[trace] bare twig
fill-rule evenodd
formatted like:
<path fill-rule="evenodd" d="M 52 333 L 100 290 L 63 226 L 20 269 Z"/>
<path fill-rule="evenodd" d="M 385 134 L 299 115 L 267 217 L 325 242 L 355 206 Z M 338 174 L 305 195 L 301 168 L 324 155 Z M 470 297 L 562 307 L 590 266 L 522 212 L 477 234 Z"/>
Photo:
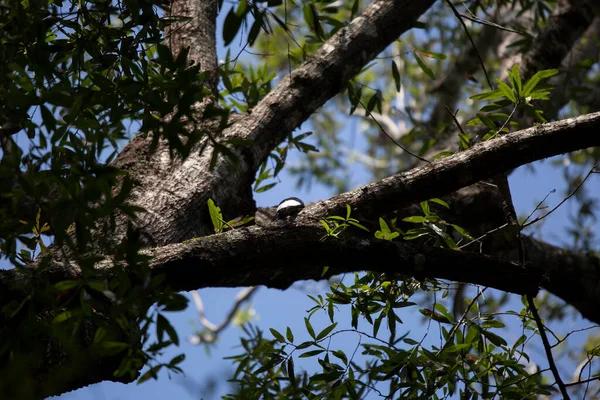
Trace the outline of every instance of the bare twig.
<path fill-rule="evenodd" d="M 489 87 L 493 90 L 493 88 L 482 58 L 478 50 L 475 45 L 466 25 L 463 20 L 461 15 L 458 11 L 454 6 L 450 0 L 445 0 L 446 2 L 460 22 L 463 27 L 465 32 L 475 51 L 477 55 L 481 65 Z"/>
<path fill-rule="evenodd" d="M 463 13 L 460 13 L 460 16 L 464 18 L 468 19 L 474 22 L 489 26 L 505 31 L 523 35 L 523 32 L 518 31 L 508 28 L 502 26 L 493 22 L 486 20 L 481 19 L 474 16 L 467 15 Z"/>
<path fill-rule="evenodd" d="M 523 225 L 529 220 L 536 211 L 541 209 L 543 207 L 541 207 L 550 195 L 556 192 L 556 189 L 552 189 L 536 206 L 531 212 L 525 219 L 523 222 Z"/>
<path fill-rule="evenodd" d="M 503 229 L 507 227 L 509 225 L 506 223 L 496 228 L 490 230 L 481 236 L 459 247 L 459 249 L 462 249 L 474 243 L 475 242 L 479 242 L 483 239 L 487 237 L 489 235 L 493 233 Z"/>
<path fill-rule="evenodd" d="M 558 209 L 563 204 L 569 199 L 577 193 L 577 192 L 583 185 L 586 181 L 592 174 L 600 172 L 596 170 L 598 164 L 595 164 L 590 170 L 586 176 L 574 190 L 557 205 L 545 214 L 532 220 L 531 222 L 522 224 L 521 229 L 523 229 L 528 226 L 533 224 L 543 219 Z"/>
<path fill-rule="evenodd" d="M 386 136 L 397 146 L 405 152 L 423 162 L 430 163 L 430 161 L 412 152 L 403 146 L 388 133 L 377 119 L 373 116 L 372 112 L 368 110 L 368 109 L 360 98 L 358 101 L 368 115 L 377 125 Z"/>
<path fill-rule="evenodd" d="M 535 305 L 533 295 L 527 294 L 526 296 L 530 309 L 538 327 L 548 362 L 553 375 L 556 382 L 563 397 L 563 400 L 571 399 L 566 389 L 565 383 L 561 380 L 560 374 L 555 363 L 552 352 L 550 343 L 546 334 L 544 325 L 540 317 L 537 309 Z"/>
<path fill-rule="evenodd" d="M 565 384 L 566 387 L 570 387 L 578 385 L 595 381 L 600 381 L 600 379 L 598 376 L 594 376 L 596 377 L 593 377 L 585 379 L 572 382 L 566 383 Z"/>
<path fill-rule="evenodd" d="M 452 117 L 455 123 L 455 124 L 461 133 L 464 135 L 465 133 L 456 117 L 458 110 L 456 112 L 452 112 L 448 106 L 444 106 L 448 112 Z"/>
<path fill-rule="evenodd" d="M 466 319 L 467 314 L 468 314 L 472 307 L 477 301 L 479 297 L 483 295 L 483 294 L 487 288 L 486 286 L 483 290 L 478 291 L 478 293 L 469 304 L 463 313 L 461 317 L 457 322 L 452 328 L 444 345 L 437 353 L 439 355 L 449 344 L 453 343 L 453 338 L 458 328 Z"/>
<path fill-rule="evenodd" d="M 510 114 L 506 120 L 503 124 L 500 129 L 498 129 L 494 136 L 500 133 L 506 126 L 512 118 L 518 107 L 520 103 L 520 98 L 515 104 L 515 105 Z"/>
<path fill-rule="evenodd" d="M 214 341 L 217 335 L 230 324 L 236 313 L 244 302 L 248 301 L 258 288 L 258 286 L 253 286 L 242 289 L 236 296 L 234 303 L 225 319 L 218 325 L 216 325 L 207 319 L 204 312 L 204 305 L 198 291 L 195 290 L 190 292 L 198 313 L 198 317 L 201 325 L 210 332 L 210 336 L 204 336 L 201 338 L 196 337 L 199 341 L 210 342 Z"/>

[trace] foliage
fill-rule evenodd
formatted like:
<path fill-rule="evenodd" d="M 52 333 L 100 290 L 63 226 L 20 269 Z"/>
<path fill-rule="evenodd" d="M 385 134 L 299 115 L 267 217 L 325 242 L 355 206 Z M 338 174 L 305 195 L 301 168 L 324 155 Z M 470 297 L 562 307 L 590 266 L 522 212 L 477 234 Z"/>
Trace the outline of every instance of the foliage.
<path fill-rule="evenodd" d="M 338 238 L 348 227 L 353 226 L 367 232 L 369 232 L 368 228 L 360 224 L 358 220 L 350 217 L 351 213 L 351 207 L 348 205 L 346 205 L 346 217 L 338 216 L 331 216 L 327 217 L 327 221 L 325 220 L 320 220 L 321 225 L 324 227 L 327 233 L 325 237 L 330 236 L 336 238 Z"/>
<path fill-rule="evenodd" d="M 213 95 L 205 84 L 210 72 L 188 62 L 189 48 L 174 55 L 168 45 L 168 28 L 183 17 L 168 15 L 169 5 L 161 0 L 121 1 L 10 0 L 0 6 L 0 128 L 0 256 L 30 280 L 22 301 L 3 304 L 0 315 L 0 363 L 4 379 L 0 388 L 10 396 L 32 397 L 40 394 L 11 392 L 13 384 L 64 368 L 45 382 L 48 394 L 61 390 L 61 380 L 52 377 L 73 375 L 99 359 L 117 360 L 109 366 L 115 380 L 131 381 L 146 367 L 138 383 L 157 377 L 162 369 L 181 373 L 182 353 L 165 362 L 165 350 L 181 342 L 167 315 L 187 308 L 187 298 L 167 288 L 162 276 L 152 274 L 135 217 L 143 210 L 127 202 L 138 183 L 113 164 L 123 143 L 137 134 L 150 140 L 150 157 L 161 141 L 168 143 L 171 160 L 184 160 L 195 151 L 212 144 L 212 167 L 222 155 L 235 162 L 239 150 L 250 143 L 234 139 L 223 143 L 201 124 L 216 117 L 222 130 L 233 113 L 248 114 L 297 66 L 313 57 L 324 42 L 348 26 L 366 5 L 360 1 L 306 0 L 298 3 L 278 0 L 219 2 L 224 18 L 220 33 L 228 52 L 218 71 L 221 85 L 217 103 L 198 111 L 197 105 Z M 232 380 L 237 389 L 225 398 L 363 398 L 372 395 L 388 398 L 492 398 L 525 399 L 557 394 L 551 375 L 533 356 L 529 342 L 550 328 L 536 324 L 530 303 L 499 310 L 507 303 L 505 295 L 474 287 L 461 299 L 462 289 L 443 282 L 400 275 L 366 272 L 342 277 L 323 295 L 309 296 L 314 303 L 304 319 L 306 333 L 271 328 L 269 338 L 257 327 L 245 324 L 240 353 L 229 358 L 237 366 Z M 560 72 L 553 67 L 525 75 L 520 65 L 503 65 L 497 54 L 482 55 L 490 75 L 497 76 L 497 88 L 482 92 L 484 76 L 478 65 L 452 77 L 464 80 L 457 93 L 444 93 L 444 81 L 455 61 L 471 46 L 450 8 L 438 1 L 427 17 L 348 82 L 339 83 L 340 94 L 310 119 L 308 128 L 275 145 L 258 170 L 253 189 L 258 194 L 274 187 L 286 166 L 302 186 L 317 182 L 336 192 L 354 186 L 352 166 L 357 158 L 362 172 L 375 180 L 416 164 L 415 154 L 439 153 L 437 146 L 449 137 L 459 137 L 458 148 L 462 151 L 475 143 L 561 116 L 547 111 L 543 101 L 553 100 L 550 79 Z M 371 235 L 367 226 L 378 226 L 373 237 L 388 241 L 415 241 L 424 245 L 463 251 L 466 245 L 480 243 L 461 224 L 444 216 L 453 209 L 445 200 L 434 198 L 420 203 L 420 213 L 398 219 L 382 215 L 373 221 L 358 221 L 347 204 L 346 216 L 332 215 L 321 221 L 327 240 L 352 235 Z M 582 170 L 598 161 L 598 149 L 573 153 L 559 162 L 577 166 L 562 173 L 577 206 L 565 237 L 574 249 L 592 252 L 597 244 L 596 220 L 598 200 L 581 186 L 585 179 Z M 510 16 L 515 37 L 509 46 L 516 55 L 531 51 L 536 35 L 545 28 L 556 1 L 515 0 L 507 2 L 465 1 L 470 16 L 480 22 L 501 8 Z M 252 216 L 225 220 L 220 207 L 210 198 L 207 211 L 216 234 L 248 224 Z M 50 284 L 45 274 L 50 261 L 70 262 L 81 270 L 81 277 Z M 579 92 L 589 93 L 599 80 L 597 61 L 583 61 L 573 69 L 581 78 Z M 549 296 L 538 306 L 548 322 L 563 320 L 572 311 Z M 590 367 L 599 353 L 596 339 L 568 355 Z M 402 330 L 406 313 L 421 318 L 427 332 L 421 337 Z M 364 143 L 355 147 L 341 133 L 347 121 L 357 121 Z M 116 242 L 113 237 L 116 213 L 131 217 L 125 240 Z M 336 347 L 336 338 L 355 334 L 362 338 L 352 353 Z M 262 56 L 258 61 L 234 55 L 236 38 Z M 579 114 L 588 105 L 575 101 L 562 108 L 563 114 Z M 39 359 L 58 348 L 55 364 L 39 366 Z M 106 263 L 116 266 L 114 275 L 108 277 L 97 272 Z M 509 322 L 518 326 L 519 334 L 510 340 L 505 335 Z M 450 113 L 441 119 L 435 112 L 448 101 Z M 483 35 L 489 26 L 469 25 L 473 33 Z M 350 328 L 341 327 L 340 314 L 350 314 Z M 322 313 L 329 321 L 321 328 L 313 320 Z M 288 156 L 296 148 L 297 164 L 290 168 Z M 58 361 L 66 357 L 75 361 L 65 366 Z M 474 101 L 493 101 L 479 109 Z M 24 205 L 36 213 L 23 216 Z M 577 99 L 572 87 L 565 97 Z M 451 301 L 463 303 L 451 311 Z M 581 385 L 571 390 L 582 395 Z"/>
<path fill-rule="evenodd" d="M 111 3 L 43 1 L 10 1 L 1 6 L 0 65 L 0 122 L 2 126 L 2 159 L 0 163 L 0 254 L 26 276 L 37 274 L 25 265 L 37 258 L 39 272 L 53 258 L 69 256 L 82 270 L 82 280 L 69 280 L 50 285 L 42 279 L 34 279 L 25 292 L 32 293 L 19 304 L 3 304 L 0 329 L 0 358 L 10 371 L 4 370 L 3 387 L 39 373 L 39 359 L 53 343 L 62 344 L 67 355 L 83 362 L 93 362 L 95 357 L 123 355 L 122 361 L 113 366 L 115 377 L 136 377 L 141 366 L 153 363 L 166 346 L 178 343 L 178 335 L 163 314 L 184 309 L 188 301 L 181 294 L 158 290 L 162 277 L 149 277 L 148 258 L 138 253 L 142 245 L 137 231 L 131 226 L 125 243 L 111 243 L 111 215 L 117 212 L 134 217 L 140 210 L 126 201 L 135 183 L 111 164 L 124 140 L 130 139 L 129 125 L 134 122 L 142 134 L 153 132 L 154 145 L 161 138 L 168 141 L 174 154 L 185 157 L 200 138 L 188 134 L 190 107 L 207 93 L 198 66 L 188 68 L 185 51 L 174 59 L 170 50 L 162 44 L 163 30 L 172 20 L 157 11 L 165 5 L 160 1 Z M 103 260 L 103 252 L 110 248 L 113 261 L 123 269 L 111 279 L 99 278 L 94 266 Z M 19 208 L 33 200 L 38 213 L 34 219 L 21 218 Z M 163 367 L 178 371 L 183 355 L 165 363 L 156 364 L 150 375 Z M 89 348 L 89 359 L 77 354 L 80 350 L 72 341 L 74 331 Z M 61 382 L 47 382 L 48 390 L 60 386 Z M 32 325 L 31 315 L 40 315 L 40 322 Z M 39 335 L 42 331 L 48 342 L 40 342 Z M 157 338 L 152 339 L 151 330 L 155 325 Z M 51 371 L 55 366 L 47 365 L 40 370 Z M 146 311 L 153 303 L 154 311 L 146 316 Z M 104 226 L 96 225 L 101 220 L 109 222 Z M 71 365 L 65 372 L 79 369 Z M 169 122 L 163 117 L 173 115 Z"/>

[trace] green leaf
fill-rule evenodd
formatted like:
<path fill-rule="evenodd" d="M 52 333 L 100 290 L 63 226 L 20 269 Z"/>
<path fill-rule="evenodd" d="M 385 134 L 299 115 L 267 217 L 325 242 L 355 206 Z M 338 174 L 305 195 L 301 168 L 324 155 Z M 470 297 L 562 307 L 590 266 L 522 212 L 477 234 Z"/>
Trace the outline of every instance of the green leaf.
<path fill-rule="evenodd" d="M 460 351 L 471 347 L 471 344 L 469 343 L 460 343 L 462 344 L 458 344 L 450 346 L 444 349 L 444 352 L 451 353 L 456 353 Z"/>
<path fill-rule="evenodd" d="M 323 30 L 320 23 L 319 19 L 319 15 L 313 3 L 308 2 L 304 5 L 303 9 L 303 13 L 306 24 L 315 34 L 319 39 L 323 39 Z"/>
<path fill-rule="evenodd" d="M 68 320 L 77 315 L 79 313 L 77 313 L 70 311 L 65 311 L 61 313 L 60 313 L 53 318 L 52 323 L 60 323 Z"/>
<path fill-rule="evenodd" d="M 272 334 L 275 338 L 276 340 L 282 343 L 286 343 L 286 341 L 282 334 L 280 333 L 276 330 L 272 328 L 270 328 L 271 335 Z"/>
<path fill-rule="evenodd" d="M 448 318 L 440 313 L 427 309 L 420 309 L 419 312 L 425 316 L 433 320 L 441 323 L 452 324 L 452 321 Z"/>
<path fill-rule="evenodd" d="M 349 395 L 351 400 L 358 400 L 361 398 L 360 397 L 356 391 L 355 384 L 356 386 L 356 384 L 354 380 L 347 380 L 343 383 Z"/>
<path fill-rule="evenodd" d="M 450 206 L 446 202 L 441 199 L 437 198 L 433 198 L 428 201 L 430 201 L 440 205 L 448 209 L 450 209 Z"/>
<path fill-rule="evenodd" d="M 326 337 L 337 325 L 337 323 L 338 322 L 334 323 L 324 329 L 317 335 L 316 339 L 317 341 L 322 339 Z"/>
<path fill-rule="evenodd" d="M 349 114 L 352 115 L 360 102 L 362 95 L 362 86 L 357 86 L 359 87 L 354 86 L 351 82 L 348 82 L 347 86 L 348 98 L 350 102 L 351 106 L 351 108 Z"/>
<path fill-rule="evenodd" d="M 448 224 L 451 226 L 458 232 L 463 236 L 470 240 L 474 240 L 475 239 L 471 237 L 468 232 L 461 227 L 457 225 L 453 224 Z"/>
<path fill-rule="evenodd" d="M 506 346 L 507 344 L 506 340 L 500 336 L 497 335 L 484 329 L 481 329 L 481 334 L 496 346 Z"/>
<path fill-rule="evenodd" d="M 440 303 L 437 303 L 435 306 L 436 310 L 440 313 L 450 322 L 454 322 L 454 318 L 452 314 L 449 312 L 448 311 L 444 305 Z"/>
<path fill-rule="evenodd" d="M 331 228 L 328 223 L 324 220 L 320 219 L 322 220 L 319 220 L 319 221 L 323 226 L 329 235 L 331 232 Z"/>
<path fill-rule="evenodd" d="M 166 332 L 170 339 L 175 345 L 179 345 L 179 340 L 177 332 L 167 319 L 161 314 L 157 314 L 157 336 L 162 343 L 163 332 Z"/>
<path fill-rule="evenodd" d="M 551 69 L 539 71 L 535 74 L 525 83 L 522 94 L 523 97 L 528 97 L 534 89 L 535 89 L 542 79 L 545 79 L 555 75 L 559 72 L 557 69 Z"/>
<path fill-rule="evenodd" d="M 392 59 L 392 74 L 397 92 L 400 92 L 401 88 L 401 79 L 399 70 L 397 64 Z"/>
<path fill-rule="evenodd" d="M 76 287 L 80 285 L 82 283 L 76 280 L 66 280 L 57 283 L 53 286 L 59 291 L 65 291 Z"/>
<path fill-rule="evenodd" d="M 349 222 L 348 220 L 348 224 L 358 228 L 367 232 L 369 232 L 369 229 L 359 223 L 358 223 L 354 221 L 350 220 Z"/>
<path fill-rule="evenodd" d="M 158 373 L 160 370 L 164 365 L 163 364 L 159 364 L 159 365 L 154 366 L 147 371 L 138 379 L 137 384 L 140 384 L 150 379 L 150 378 L 157 379 L 158 379 Z"/>
<path fill-rule="evenodd" d="M 355 0 L 352 6 L 351 12 L 351 16 L 350 19 L 354 19 L 354 18 L 356 15 L 357 14 L 360 2 L 360 0 Z"/>
<path fill-rule="evenodd" d="M 219 207 L 217 207 L 213 200 L 209 198 L 207 202 L 211 219 L 215 232 L 218 233 L 222 231 L 223 227 L 223 220 L 221 210 Z"/>
<path fill-rule="evenodd" d="M 233 7 L 232 7 L 226 17 L 224 22 L 223 29 L 223 38 L 225 46 L 229 45 L 233 40 L 237 34 L 242 23 L 244 18 L 238 15 L 235 11 Z"/>
<path fill-rule="evenodd" d="M 420 206 L 425 215 L 426 216 L 430 215 L 430 208 L 427 200 L 420 202 Z"/>
<path fill-rule="evenodd" d="M 444 60 L 447 58 L 445 54 L 428 51 L 418 50 L 419 52 L 420 53 L 427 57 L 436 59 L 440 60 Z"/>
<path fill-rule="evenodd" d="M 292 331 L 288 326 L 286 329 L 286 337 L 288 341 L 288 342 L 293 343 L 294 339 L 294 337 Z"/>
<path fill-rule="evenodd" d="M 407 217 L 403 219 L 404 222 L 417 223 L 421 223 L 426 222 L 426 218 L 422 216 L 410 216 L 412 217 Z"/>
<path fill-rule="evenodd" d="M 476 100 L 487 100 L 504 99 L 505 95 L 499 90 L 495 90 L 493 91 L 485 92 L 483 93 L 471 96 L 470 98 Z"/>
<path fill-rule="evenodd" d="M 478 112 L 477 115 L 478 117 L 485 126 L 494 131 L 497 130 L 497 127 L 493 120 L 490 118 L 485 114 L 481 112 Z"/>
<path fill-rule="evenodd" d="M 421 69 L 430 79 L 435 80 L 435 76 L 433 72 L 423 61 L 419 56 L 417 53 L 419 51 L 415 49 L 413 52 L 413 54 L 415 58 L 418 65 Z"/>
<path fill-rule="evenodd" d="M 308 318 L 305 317 L 304 320 L 307 331 L 311 337 L 311 338 L 315 339 L 316 338 L 314 330 L 308 319 Z"/>
<path fill-rule="evenodd" d="M 101 347 L 107 355 L 112 355 L 117 354 L 126 349 L 130 348 L 130 345 L 128 343 L 111 341 L 104 341 L 102 342 L 101 343 Z"/>
<path fill-rule="evenodd" d="M 301 354 L 299 357 L 300 358 L 307 358 L 315 356 L 320 354 L 324 352 L 326 350 L 312 350 Z"/>
<path fill-rule="evenodd" d="M 501 322 L 496 320 L 486 320 L 482 323 L 481 327 L 485 329 L 494 328 L 504 328 L 505 326 L 506 325 Z"/>
<path fill-rule="evenodd" d="M 306 341 L 308 342 L 304 342 L 297 346 L 296 349 L 299 350 L 304 349 L 310 347 L 316 343 L 312 341 Z"/>
<path fill-rule="evenodd" d="M 390 233 L 391 231 L 388 225 L 384 219 L 380 217 L 379 219 L 380 229 L 383 233 Z"/>
<path fill-rule="evenodd" d="M 290 384 L 294 387 L 296 386 L 295 371 L 294 366 L 293 357 L 289 356 L 287 363 L 287 369 L 288 379 L 290 380 Z"/>
<path fill-rule="evenodd" d="M 509 72 L 509 74 L 514 89 L 520 97 L 523 90 L 522 85 L 519 69 L 517 64 L 515 64 Z"/>
<path fill-rule="evenodd" d="M 278 184 L 275 182 L 260 187 L 255 189 L 256 194 L 257 193 L 261 193 L 267 191 L 271 189 Z"/>
<path fill-rule="evenodd" d="M 346 366 L 348 363 L 348 359 L 344 352 L 341 350 L 334 350 L 331 352 L 336 358 L 340 359 Z"/>
<path fill-rule="evenodd" d="M 517 101 L 517 98 L 516 98 L 514 93 L 510 87 L 504 82 L 499 79 L 497 79 L 499 89 L 504 96 L 509 99 L 514 103 L 518 102 Z"/>

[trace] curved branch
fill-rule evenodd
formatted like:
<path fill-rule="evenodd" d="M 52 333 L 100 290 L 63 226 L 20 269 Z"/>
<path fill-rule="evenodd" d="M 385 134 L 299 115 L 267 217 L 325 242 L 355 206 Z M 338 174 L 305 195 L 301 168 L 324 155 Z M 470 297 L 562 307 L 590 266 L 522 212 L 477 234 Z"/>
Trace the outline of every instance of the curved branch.
<path fill-rule="evenodd" d="M 318 216 L 340 214 L 346 203 L 359 212 L 375 211 L 379 216 L 388 211 L 393 211 L 430 198 L 437 197 L 528 163 L 556 155 L 600 145 L 600 137 L 597 133 L 600 128 L 600 112 L 537 126 L 502 136 L 496 139 L 483 142 L 467 150 L 406 172 L 396 174 L 382 180 L 336 196 L 329 201 L 321 202 L 312 207 L 306 209 L 300 214 L 313 213 Z"/>
<path fill-rule="evenodd" d="M 252 111 L 253 112 L 233 127 L 236 135 L 254 141 L 253 157 L 250 161 L 250 168 L 255 171 L 276 145 L 282 141 L 297 127 L 328 100 L 342 91 L 347 81 L 356 75 L 370 61 L 403 33 L 413 27 L 416 21 L 436 0 L 376 0 L 365 9 L 362 15 L 356 18 L 348 25 L 337 32 L 308 60 L 290 74 L 285 76 L 279 85 L 268 94 Z"/>
<path fill-rule="evenodd" d="M 330 215 L 341 214 L 347 203 L 352 207 L 354 216 L 366 221 L 374 220 L 389 211 L 440 195 L 530 162 L 565 152 L 600 145 L 600 112 L 576 118 L 539 126 L 490 140 L 465 151 L 402 174 L 397 174 L 383 180 L 308 206 L 296 217 L 296 224 L 267 224 L 264 229 L 257 226 L 202 238 L 186 243 L 161 246 L 147 252 L 154 257 L 153 265 L 156 271 L 166 273 L 168 282 L 177 290 L 186 290 L 212 286 L 244 286 L 261 284 L 284 288 L 297 280 L 320 278 L 323 265 L 330 265 L 330 274 L 369 269 L 384 272 L 393 272 L 476 283 L 518 293 L 532 292 L 541 284 L 579 309 L 588 318 L 600 322 L 600 307 L 596 307 L 598 264 L 591 259 L 586 262 L 581 255 L 534 241 L 527 243 L 528 259 L 535 262 L 536 268 L 526 268 L 512 262 L 484 256 L 408 244 L 383 242 L 369 238 L 350 238 L 343 240 L 320 240 L 324 232 L 317 221 Z M 25 286 L 26 278 L 14 271 L 0 271 L 0 304 L 4 302 Z M 73 279 L 79 274 L 76 264 L 55 262 L 46 272 L 50 280 Z M 110 273 L 113 263 L 106 261 L 96 267 Z M 372 259 L 396 260 L 392 265 L 381 266 Z M 540 281 L 542 268 L 547 281 Z M 490 269 L 482 269 L 481 265 L 489 265 Z"/>
<path fill-rule="evenodd" d="M 411 244 L 407 242 L 391 242 L 372 238 L 348 237 L 340 239 L 329 238 L 323 239 L 324 229 L 319 225 L 291 227 L 287 225 L 266 229 L 251 227 L 203 238 L 187 243 L 164 246 L 149 252 L 154 258 L 151 264 L 155 274 L 165 273 L 168 285 L 177 290 L 188 290 L 198 287 L 229 287 L 245 285 L 264 285 L 270 287 L 284 289 L 299 280 L 313 279 L 317 280 L 349 272 L 368 270 L 384 273 L 408 275 L 423 278 L 438 278 L 479 284 L 518 294 L 537 293 L 542 278 L 542 270 L 535 267 L 523 267 L 516 263 L 478 254 Z M 323 268 L 326 264 L 329 268 L 324 275 Z"/>

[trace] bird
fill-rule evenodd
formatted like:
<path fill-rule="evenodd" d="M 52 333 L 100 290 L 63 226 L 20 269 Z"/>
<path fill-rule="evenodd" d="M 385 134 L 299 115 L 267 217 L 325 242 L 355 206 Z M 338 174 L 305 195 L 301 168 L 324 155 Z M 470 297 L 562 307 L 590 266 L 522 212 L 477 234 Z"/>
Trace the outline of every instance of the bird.
<path fill-rule="evenodd" d="M 275 218 L 280 220 L 289 218 L 290 216 L 294 216 L 300 212 L 305 206 L 304 202 L 300 199 L 296 197 L 290 197 L 282 200 L 279 204 L 276 210 Z"/>

